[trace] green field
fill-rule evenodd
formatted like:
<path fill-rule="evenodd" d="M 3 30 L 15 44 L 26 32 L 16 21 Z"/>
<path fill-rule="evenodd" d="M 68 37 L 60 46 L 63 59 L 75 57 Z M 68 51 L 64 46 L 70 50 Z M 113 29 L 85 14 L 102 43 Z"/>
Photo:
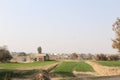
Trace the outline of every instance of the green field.
<path fill-rule="evenodd" d="M 72 76 L 70 77 L 74 76 L 72 72 L 75 66 L 77 66 L 77 62 L 63 62 L 63 63 L 54 69 L 54 73 L 60 74 L 62 76 Z"/>
<path fill-rule="evenodd" d="M 57 61 L 47 61 L 43 62 L 39 62 L 27 63 L 0 63 L 0 69 L 13 69 L 26 68 L 30 67 L 31 68 L 43 66 L 55 63 Z"/>
<path fill-rule="evenodd" d="M 120 67 L 120 61 L 98 61 L 96 62 L 104 66 L 115 67 Z"/>
<path fill-rule="evenodd" d="M 83 61 L 82 61 L 80 62 L 79 62 L 75 68 L 76 71 L 85 72 L 94 72 L 94 69 L 92 68 L 93 67 Z"/>
<path fill-rule="evenodd" d="M 72 73 L 74 70 L 82 72 L 89 72 L 94 71 L 92 67 L 86 63 L 82 61 L 80 62 L 64 62 L 60 65 L 54 69 L 54 73 L 58 74 L 64 77 L 69 76 L 74 76 L 74 74 Z"/>

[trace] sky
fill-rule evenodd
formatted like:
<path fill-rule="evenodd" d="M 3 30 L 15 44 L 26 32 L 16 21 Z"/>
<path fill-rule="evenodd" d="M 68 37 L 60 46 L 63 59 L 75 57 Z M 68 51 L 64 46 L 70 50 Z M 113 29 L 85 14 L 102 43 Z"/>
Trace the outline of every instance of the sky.
<path fill-rule="evenodd" d="M 9 50 L 12 52 L 18 52 L 37 53 L 37 49 L 40 45 L 42 47 L 43 53 L 74 53 L 72 52 L 81 53 L 117 53 L 117 50 L 113 49 L 112 47 L 112 43 L 111 39 L 115 38 L 115 34 L 112 30 L 112 25 L 116 20 L 117 17 L 120 17 L 120 9 L 119 11 L 120 5 L 120 0 L 0 0 L 0 46 L 7 45 Z"/>

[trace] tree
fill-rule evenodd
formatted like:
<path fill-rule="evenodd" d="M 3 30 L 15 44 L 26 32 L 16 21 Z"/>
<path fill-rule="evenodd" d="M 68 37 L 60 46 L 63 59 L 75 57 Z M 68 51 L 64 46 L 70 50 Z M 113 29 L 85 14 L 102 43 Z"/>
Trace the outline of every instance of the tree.
<path fill-rule="evenodd" d="M 101 61 L 107 61 L 108 59 L 107 55 L 103 54 L 98 54 L 94 56 L 94 59 L 98 61 L 100 60 Z"/>
<path fill-rule="evenodd" d="M 42 52 L 42 48 L 41 47 L 37 47 L 39 48 L 37 49 L 39 54 L 43 53 Z"/>
<path fill-rule="evenodd" d="M 113 25 L 113 31 L 115 32 L 116 36 L 116 37 L 113 41 L 112 39 L 113 42 L 112 47 L 119 50 L 117 51 L 120 52 L 120 19 L 118 17 L 116 21 Z"/>
<path fill-rule="evenodd" d="M 0 62 L 10 62 L 8 61 L 12 59 L 12 56 L 11 56 L 9 51 L 5 48 L 4 47 L 0 47 Z"/>
<path fill-rule="evenodd" d="M 73 60 L 78 59 L 78 55 L 75 53 L 73 53 L 70 55 L 71 59 L 75 59 Z"/>

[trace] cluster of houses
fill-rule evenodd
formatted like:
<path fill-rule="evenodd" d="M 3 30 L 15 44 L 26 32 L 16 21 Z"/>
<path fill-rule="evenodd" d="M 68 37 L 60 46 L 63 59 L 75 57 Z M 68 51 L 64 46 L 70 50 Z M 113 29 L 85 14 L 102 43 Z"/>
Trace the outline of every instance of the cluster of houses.
<path fill-rule="evenodd" d="M 25 62 L 23 63 L 32 62 L 38 62 L 39 60 L 39 62 L 43 61 L 54 60 L 70 60 L 74 59 L 79 60 L 91 60 L 93 57 L 93 55 L 89 54 L 75 54 L 78 56 L 74 58 L 70 55 L 72 54 L 52 54 L 40 53 L 42 54 L 34 53 L 29 54 L 21 53 L 12 53 L 12 57 L 13 57 L 11 61 L 12 62 Z"/>
<path fill-rule="evenodd" d="M 19 63 L 23 62 L 21 63 L 34 62 L 38 62 L 52 60 L 93 60 L 95 55 L 89 53 L 87 54 L 83 53 L 79 54 L 74 53 L 70 54 L 53 54 L 39 53 L 41 54 L 37 53 L 26 54 L 24 53 L 12 53 L 12 57 L 13 57 L 11 61 L 12 62 L 21 62 Z"/>

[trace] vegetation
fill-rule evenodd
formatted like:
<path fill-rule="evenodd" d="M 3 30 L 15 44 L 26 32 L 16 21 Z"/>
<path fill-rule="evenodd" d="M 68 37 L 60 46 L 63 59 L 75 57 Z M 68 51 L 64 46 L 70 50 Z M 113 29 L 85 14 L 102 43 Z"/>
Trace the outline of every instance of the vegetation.
<path fill-rule="evenodd" d="M 118 17 L 117 21 L 113 24 L 113 31 L 114 31 L 116 35 L 116 39 L 112 40 L 113 42 L 113 43 L 112 47 L 116 49 L 118 49 L 119 53 L 120 51 L 120 19 Z"/>
<path fill-rule="evenodd" d="M 42 48 L 41 47 L 37 47 L 39 48 L 37 49 L 39 54 L 43 53 L 42 52 Z"/>
<path fill-rule="evenodd" d="M 41 62 L 27 63 L 0 63 L 0 70 L 1 68 L 0 73 L 0 80 L 9 80 L 9 78 L 25 78 L 31 76 L 36 73 L 40 71 L 40 67 L 38 71 L 37 67 L 39 67 L 47 65 L 52 64 L 58 61 L 44 61 L 46 62 Z M 26 68 L 33 68 L 29 70 L 24 70 Z M 21 69 L 23 70 L 19 70 L 20 69 Z"/>
<path fill-rule="evenodd" d="M 27 63 L 0 63 L 0 68 L 3 69 L 12 69 L 25 68 L 29 68 L 30 66 L 30 68 L 34 67 L 32 68 L 37 67 L 38 67 L 51 64 L 55 63 L 57 61 L 47 61 L 43 62 L 39 62 Z"/>
<path fill-rule="evenodd" d="M 94 59 L 98 61 L 99 60 L 107 61 L 105 60 L 107 60 L 107 56 L 104 54 L 98 54 L 94 56 Z"/>
<path fill-rule="evenodd" d="M 86 63 L 82 61 L 80 62 L 64 62 L 60 65 L 54 69 L 54 71 L 55 73 L 60 75 L 64 77 L 69 76 L 74 76 L 74 74 L 72 73 L 74 70 L 83 72 L 87 72 L 90 71 L 88 72 L 94 71 L 92 67 Z"/>
<path fill-rule="evenodd" d="M 32 75 L 40 70 L 30 70 L 24 71 L 26 70 L 22 71 L 24 70 L 1 70 L 0 73 L 0 80 L 9 80 L 9 78 L 24 78 L 28 76 Z"/>
<path fill-rule="evenodd" d="M 71 59 L 76 60 L 74 59 L 78 59 L 78 55 L 75 53 L 73 53 L 70 55 Z"/>
<path fill-rule="evenodd" d="M 60 74 L 60 75 L 64 77 L 65 76 L 72 76 L 70 77 L 74 76 L 72 72 L 74 68 L 77 64 L 77 62 L 63 62 L 63 63 L 54 69 L 54 73 Z"/>
<path fill-rule="evenodd" d="M 94 69 L 92 68 L 93 67 L 83 61 L 82 61 L 80 62 L 79 62 L 75 68 L 76 71 L 87 72 L 94 72 Z"/>
<path fill-rule="evenodd" d="M 102 54 L 98 54 L 94 56 L 94 59 L 98 61 L 115 61 L 119 60 L 119 56 L 117 55 L 110 55 Z"/>
<path fill-rule="evenodd" d="M 115 67 L 120 67 L 120 61 L 97 61 L 98 63 L 104 66 Z"/>
<path fill-rule="evenodd" d="M 115 61 L 119 60 L 119 55 L 109 55 L 108 58 L 109 61 Z"/>
<path fill-rule="evenodd" d="M 0 47 L 0 62 L 10 62 L 8 61 L 12 59 L 12 56 L 11 56 L 9 51 L 5 48 L 4 47 Z"/>

